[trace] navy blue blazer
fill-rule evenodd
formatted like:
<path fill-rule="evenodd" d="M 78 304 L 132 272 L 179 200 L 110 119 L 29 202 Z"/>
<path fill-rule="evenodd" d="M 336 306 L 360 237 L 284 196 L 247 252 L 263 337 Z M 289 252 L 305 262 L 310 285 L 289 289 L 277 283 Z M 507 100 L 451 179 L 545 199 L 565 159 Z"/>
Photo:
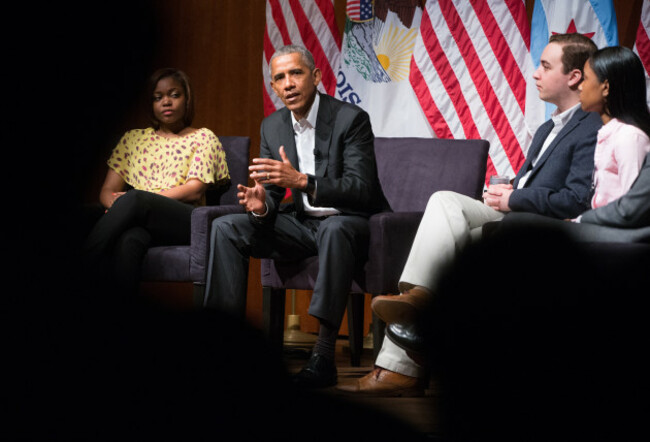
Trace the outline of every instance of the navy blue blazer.
<path fill-rule="evenodd" d="M 357 106 L 343 102 L 328 95 L 321 94 L 317 118 L 314 154 L 315 162 L 316 197 L 310 204 L 320 207 L 333 207 L 344 213 L 367 216 L 390 208 L 378 180 L 377 167 L 374 152 L 374 138 L 368 114 Z M 298 169 L 298 159 L 290 111 L 285 107 L 275 112 L 263 120 L 261 127 L 261 138 L 260 157 L 280 160 L 279 147 L 284 146 L 286 154 L 294 168 Z M 266 201 L 270 217 L 255 219 L 263 222 L 267 219 L 272 219 L 278 211 L 286 189 L 273 185 L 265 185 L 267 193 Z M 292 189 L 296 212 L 301 213 L 304 209 L 301 190 Z"/>
<path fill-rule="evenodd" d="M 525 161 L 513 183 L 515 189 L 510 196 L 509 205 L 512 211 L 534 213 L 561 219 L 574 218 L 590 208 L 590 195 L 594 165 L 594 153 L 598 131 L 602 125 L 602 121 L 597 113 L 587 113 L 579 108 L 553 141 L 533 168 L 530 176 L 522 189 L 517 189 L 517 184 L 531 166 L 533 160 L 539 152 L 545 140 L 554 126 L 552 120 L 545 122 L 535 133 Z"/>

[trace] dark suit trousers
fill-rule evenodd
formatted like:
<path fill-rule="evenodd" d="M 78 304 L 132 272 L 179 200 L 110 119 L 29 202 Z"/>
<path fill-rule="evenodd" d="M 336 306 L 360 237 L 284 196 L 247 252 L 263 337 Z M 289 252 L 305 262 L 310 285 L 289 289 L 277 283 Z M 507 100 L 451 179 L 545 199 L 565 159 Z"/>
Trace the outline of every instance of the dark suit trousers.
<path fill-rule="evenodd" d="M 369 226 L 367 218 L 360 216 L 338 215 L 320 219 L 306 217 L 300 220 L 289 214 L 278 214 L 275 222 L 268 225 L 258 225 L 251 222 L 247 214 L 236 214 L 218 218 L 213 222 L 211 236 L 210 272 L 208 276 L 206 306 L 220 309 L 241 318 L 245 316 L 249 257 L 291 261 L 318 255 L 319 259 L 319 273 L 314 285 L 312 298 L 308 313 L 335 326 L 342 320 L 355 271 L 367 259 L 369 236 Z"/>

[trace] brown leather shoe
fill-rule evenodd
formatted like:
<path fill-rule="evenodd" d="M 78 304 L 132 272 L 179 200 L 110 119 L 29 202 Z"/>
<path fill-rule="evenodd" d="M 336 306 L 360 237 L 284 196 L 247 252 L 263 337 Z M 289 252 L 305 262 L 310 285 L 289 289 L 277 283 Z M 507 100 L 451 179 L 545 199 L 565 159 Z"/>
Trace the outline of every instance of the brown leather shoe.
<path fill-rule="evenodd" d="M 365 376 L 350 383 L 342 383 L 336 386 L 337 389 L 345 392 L 371 396 L 404 397 L 415 397 L 424 395 L 423 381 L 418 378 L 408 376 L 377 367 Z"/>
<path fill-rule="evenodd" d="M 371 303 L 371 307 L 378 317 L 388 324 L 393 323 L 412 323 L 416 321 L 418 317 L 428 306 L 430 302 L 431 294 L 419 288 L 415 287 L 400 295 L 380 295 L 373 298 Z"/>

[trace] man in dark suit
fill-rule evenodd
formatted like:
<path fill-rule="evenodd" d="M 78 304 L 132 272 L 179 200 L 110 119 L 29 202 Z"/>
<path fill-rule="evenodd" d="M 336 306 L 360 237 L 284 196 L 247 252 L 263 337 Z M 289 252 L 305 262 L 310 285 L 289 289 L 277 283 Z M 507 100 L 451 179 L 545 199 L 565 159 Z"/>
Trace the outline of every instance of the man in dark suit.
<path fill-rule="evenodd" d="M 602 207 L 590 210 L 584 213 L 580 216 L 578 221 L 584 224 L 605 226 L 615 228 L 641 228 L 650 226 L 650 154 L 647 154 L 638 176 L 627 193 L 620 198 Z"/>
<path fill-rule="evenodd" d="M 251 188 L 240 184 L 238 195 L 248 214 L 224 216 L 215 220 L 212 227 L 211 271 L 208 277 L 207 305 L 220 308 L 241 318 L 245 314 L 248 261 L 249 257 L 295 260 L 315 255 L 319 256 L 319 271 L 308 313 L 320 320 L 319 335 L 309 362 L 295 377 L 296 383 L 308 387 L 322 387 L 334 385 L 337 378 L 334 356 L 336 338 L 346 306 L 355 268 L 366 260 L 369 235 L 368 216 L 389 208 L 380 186 L 374 154 L 374 139 L 368 114 L 359 108 L 318 92 L 317 87 L 321 80 L 321 72 L 315 65 L 312 55 L 300 46 L 288 46 L 277 51 L 270 60 L 271 85 L 286 107 L 265 118 L 261 127 L 261 158 L 254 159 L 250 169 L 254 184 Z M 287 188 L 291 189 L 294 203 L 293 210 L 280 206 Z"/>
<path fill-rule="evenodd" d="M 581 111 L 578 86 L 582 81 L 584 63 L 598 47 L 588 38 L 579 34 L 552 35 L 542 54 L 539 67 L 533 76 L 541 99 L 557 106 L 552 118 L 541 126 L 535 133 L 525 161 L 512 184 L 491 184 L 484 195 L 484 203 L 454 192 L 436 192 L 430 199 L 422 219 L 399 283 L 400 296 L 378 296 L 373 299 L 372 310 L 387 323 L 413 323 L 420 313 L 429 303 L 441 276 L 465 245 L 480 237 L 483 225 L 492 221 L 499 221 L 510 212 L 531 212 L 562 219 L 574 217 L 588 209 L 597 133 L 602 124 L 599 114 Z M 383 347 L 376 361 L 377 369 L 350 385 L 340 387 L 348 391 L 370 394 L 416 394 L 421 393 L 425 370 L 389 339 L 384 339 Z M 506 261 L 505 257 L 495 260 L 494 266 L 502 267 Z"/>

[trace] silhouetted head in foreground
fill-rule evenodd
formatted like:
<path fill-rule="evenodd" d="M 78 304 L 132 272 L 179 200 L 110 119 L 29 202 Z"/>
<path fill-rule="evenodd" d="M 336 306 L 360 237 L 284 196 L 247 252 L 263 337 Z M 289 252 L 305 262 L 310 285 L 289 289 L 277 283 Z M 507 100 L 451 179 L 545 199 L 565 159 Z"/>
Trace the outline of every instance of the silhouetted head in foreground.
<path fill-rule="evenodd" d="M 441 427 L 444 441 L 520 440 L 597 440 L 608 432 L 633 428 L 637 418 L 632 400 L 641 378 L 641 350 L 647 322 L 642 316 L 646 313 L 647 284 L 648 261 L 604 259 L 587 246 L 574 244 L 557 232 L 524 227 L 487 239 L 463 252 L 445 279 L 433 305 L 427 330 L 431 351 L 428 356 L 440 385 Z M 507 268 L 507 285 L 499 286 L 490 283 L 490 269 Z"/>

